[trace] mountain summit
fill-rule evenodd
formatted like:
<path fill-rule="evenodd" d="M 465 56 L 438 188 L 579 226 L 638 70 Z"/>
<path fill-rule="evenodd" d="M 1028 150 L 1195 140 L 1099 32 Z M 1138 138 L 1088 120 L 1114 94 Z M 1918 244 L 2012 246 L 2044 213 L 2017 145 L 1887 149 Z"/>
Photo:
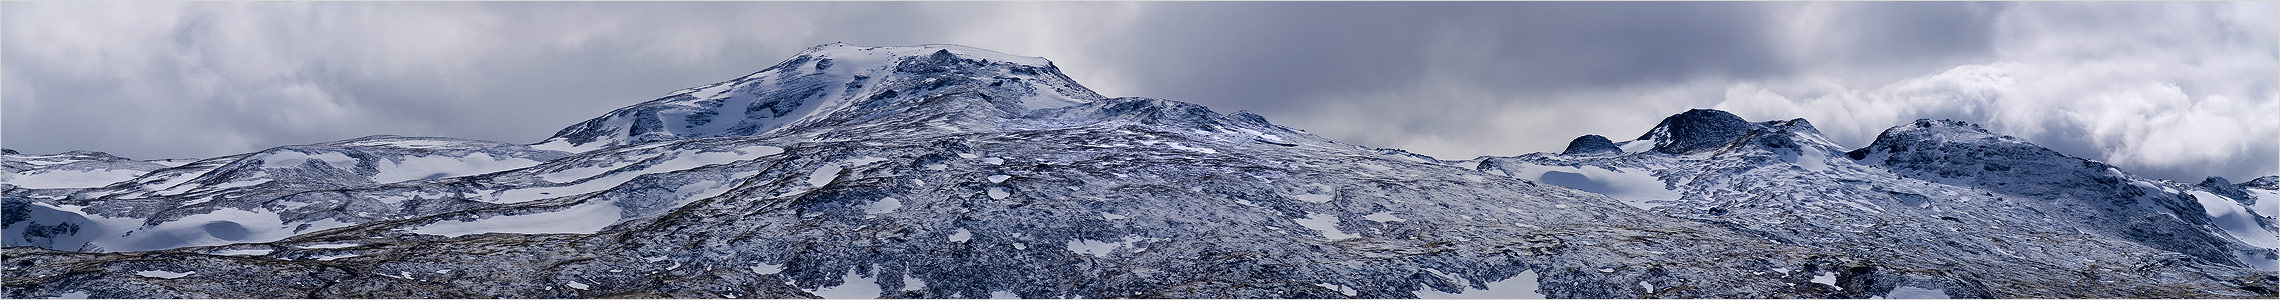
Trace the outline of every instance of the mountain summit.
<path fill-rule="evenodd" d="M 929 102 L 964 101 L 975 108 L 1018 114 L 1034 109 L 1055 108 L 1098 101 L 1104 98 L 1070 80 L 1046 59 L 1010 55 L 987 50 L 954 45 L 928 45 L 909 47 L 859 47 L 836 43 L 812 47 L 775 66 L 738 79 L 677 91 L 658 99 L 626 107 L 564 129 L 537 146 L 543 149 L 588 150 L 602 147 L 691 138 L 762 135 L 781 128 L 804 129 L 830 127 L 864 121 L 918 105 L 946 105 Z"/>
<path fill-rule="evenodd" d="M 1720 110 L 1692 110 L 1667 118 L 1638 140 L 1616 142 L 1596 135 L 1577 138 L 1565 152 L 1447 161 L 1403 151 L 1343 144 L 1245 112 L 1226 113 L 1175 100 L 1099 96 L 1063 76 L 1049 61 L 959 46 L 865 47 L 821 45 L 752 75 L 676 92 L 609 112 L 530 145 L 438 138 L 378 136 L 188 161 L 137 161 L 88 151 L 38 156 L 5 151 L 5 297 L 194 298 L 813 298 L 1472 298 L 2273 297 L 2280 279 L 2272 274 L 2274 178 L 2193 185 L 2140 179 L 2109 167 L 1945 122 L 1894 129 L 1863 150 L 1842 150 L 1801 119 L 1752 123 Z"/>

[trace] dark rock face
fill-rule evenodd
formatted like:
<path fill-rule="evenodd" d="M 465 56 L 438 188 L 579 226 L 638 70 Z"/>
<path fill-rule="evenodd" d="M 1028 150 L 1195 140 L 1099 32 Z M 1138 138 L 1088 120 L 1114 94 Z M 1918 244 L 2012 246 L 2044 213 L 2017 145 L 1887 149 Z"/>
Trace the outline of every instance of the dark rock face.
<path fill-rule="evenodd" d="M 1584 135 L 1571 141 L 1562 153 L 1564 155 L 1600 154 L 1608 153 L 1619 153 L 1621 150 L 1610 140 L 1602 136 L 1596 135 Z"/>
<path fill-rule="evenodd" d="M 2240 186 L 2253 188 L 2266 189 L 2280 189 L 2280 176 L 2265 176 L 2263 177 L 2259 177 L 2243 183 L 2239 184 Z"/>
<path fill-rule="evenodd" d="M 1749 132 L 1758 126 L 1727 112 L 1711 109 L 1693 109 L 1683 113 L 1667 117 L 1650 132 L 1641 136 L 1638 140 L 1651 140 L 1655 142 L 1655 151 L 1670 154 L 1682 154 L 1718 148 Z"/>
<path fill-rule="evenodd" d="M 2246 200 L 2254 200 L 2253 196 L 2242 186 L 2233 184 L 2225 178 L 2212 176 L 2205 179 L 2196 185 L 2208 190 L 2210 192 L 2233 199 Z"/>

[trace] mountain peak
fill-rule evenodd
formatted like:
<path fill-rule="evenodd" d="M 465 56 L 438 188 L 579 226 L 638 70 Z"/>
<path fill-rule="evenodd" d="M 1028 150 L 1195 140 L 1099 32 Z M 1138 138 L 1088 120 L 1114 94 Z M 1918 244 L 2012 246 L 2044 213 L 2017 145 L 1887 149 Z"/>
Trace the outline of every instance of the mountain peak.
<path fill-rule="evenodd" d="M 2006 136 L 1993 133 L 1978 124 L 1965 121 L 1945 119 L 1919 119 L 1910 123 L 1888 129 L 1883 135 L 1895 134 L 1904 135 L 1914 135 L 1950 141 L 1967 141 L 1989 139 L 2009 140 Z"/>
<path fill-rule="evenodd" d="M 1670 154 L 1684 154 L 1700 150 L 1717 148 L 1746 134 L 1758 126 L 1728 112 L 1712 109 L 1692 109 L 1685 112 L 1667 117 L 1653 129 L 1641 136 L 1638 140 L 1652 140 L 1655 144 L 1654 151 Z"/>
<path fill-rule="evenodd" d="M 2211 176 L 2196 185 L 2205 189 L 2213 193 L 2237 200 L 2245 200 L 2253 202 L 2256 198 L 2240 185 L 2237 185 L 2222 177 Z"/>
<path fill-rule="evenodd" d="M 2262 176 L 2240 184 L 2238 185 L 2240 186 L 2265 189 L 2280 189 L 2280 176 Z"/>
<path fill-rule="evenodd" d="M 941 44 L 900 47 L 863 47 L 837 43 L 813 46 L 776 65 L 742 78 L 677 91 L 660 98 L 626 107 L 563 129 L 536 147 L 577 152 L 605 147 L 692 138 L 759 135 L 787 127 L 806 128 L 872 120 L 882 115 L 910 111 L 919 106 L 963 106 L 947 112 L 967 114 L 994 114 L 974 109 L 1006 111 L 1002 115 L 1018 115 L 1029 110 L 1063 107 L 1105 99 L 1076 83 L 1043 58 L 1019 56 L 965 46 Z"/>
<path fill-rule="evenodd" d="M 933 60 L 939 60 L 959 58 L 995 62 L 1000 62 L 1042 67 L 1049 67 L 1053 64 L 1045 58 L 1014 55 L 981 48 L 952 44 L 929 44 L 909 46 L 860 46 L 850 45 L 843 42 L 836 42 L 809 47 L 796 55 L 820 59 L 846 59 L 922 57 Z"/>
<path fill-rule="evenodd" d="M 1583 135 L 1572 140 L 1561 154 L 1564 155 L 1574 155 L 1608 153 L 1616 153 L 1622 151 L 1611 140 L 1599 135 Z"/>
<path fill-rule="evenodd" d="M 2041 180 L 2050 179 L 2051 174 L 2073 172 L 2101 176 L 2114 167 L 2104 163 L 2063 154 L 2013 137 L 1993 133 L 1974 123 L 1952 120 L 1919 119 L 1913 122 L 1884 130 L 1869 146 L 1849 151 L 1846 155 L 1854 160 L 1866 163 L 1887 165 L 1897 170 L 1914 170 L 1948 178 L 1971 176 L 1986 176 Z"/>
<path fill-rule="evenodd" d="M 1779 128 L 1789 132 L 1806 133 L 1817 135 L 1822 134 L 1810 122 L 1802 118 L 1795 118 L 1795 119 L 1779 121 L 1767 121 L 1760 124 L 1767 127 Z"/>

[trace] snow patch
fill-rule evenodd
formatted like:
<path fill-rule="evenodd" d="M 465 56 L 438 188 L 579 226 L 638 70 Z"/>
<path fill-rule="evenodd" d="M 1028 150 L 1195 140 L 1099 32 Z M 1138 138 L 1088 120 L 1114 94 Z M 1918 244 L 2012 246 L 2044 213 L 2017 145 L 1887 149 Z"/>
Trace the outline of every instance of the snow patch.
<path fill-rule="evenodd" d="M 1003 187 L 997 187 L 993 186 L 988 188 L 987 193 L 990 198 L 995 199 L 1001 200 L 1006 198 L 1010 196 L 1010 193 L 1006 191 Z"/>
<path fill-rule="evenodd" d="M 1429 288 L 1422 288 L 1415 294 L 1422 299 L 1546 299 L 1546 296 L 1538 292 L 1539 286 L 1538 275 L 1531 270 L 1507 279 L 1483 284 L 1486 288 L 1482 290 L 1465 284 L 1465 289 L 1457 293 L 1445 293 Z"/>
<path fill-rule="evenodd" d="M 231 249 L 229 250 L 220 250 L 211 252 L 208 254 L 224 256 L 255 256 L 266 255 L 275 251 L 272 249 Z"/>
<path fill-rule="evenodd" d="M 523 158 L 511 157 L 494 157 L 487 153 L 478 152 L 462 157 L 440 156 L 423 156 L 407 157 L 396 160 L 382 160 L 374 166 L 378 172 L 370 177 L 377 183 L 390 183 L 414 180 L 444 178 L 488 173 L 536 166 L 542 162 Z"/>
<path fill-rule="evenodd" d="M 922 279 L 911 277 L 906 275 L 906 276 L 901 277 L 903 282 L 902 287 L 899 291 L 910 291 L 923 290 L 927 287 L 927 283 Z"/>
<path fill-rule="evenodd" d="M 119 182 L 131 180 L 149 172 L 130 170 L 36 170 L 26 173 L 12 174 L 7 179 L 6 184 L 14 185 L 25 188 L 38 189 L 84 188 L 99 187 Z"/>
<path fill-rule="evenodd" d="M 1086 239 L 1074 239 L 1067 242 L 1065 248 L 1073 252 L 1085 254 L 1103 258 L 1109 258 L 1113 251 L 1118 248 L 1131 246 L 1129 239 L 1120 239 L 1114 242 L 1097 241 Z"/>
<path fill-rule="evenodd" d="M 1794 157 L 1787 157 L 1791 163 L 1809 171 L 1818 172 L 1828 170 L 1826 154 L 1817 149 L 1806 148 L 1797 150 L 1802 153 Z"/>
<path fill-rule="evenodd" d="M 347 242 L 337 242 L 335 243 L 324 243 L 295 246 L 298 248 L 309 249 L 332 249 L 352 247 L 362 245 L 361 243 Z"/>
<path fill-rule="evenodd" d="M 961 228 L 953 232 L 948 238 L 951 242 L 965 242 L 971 240 L 971 232 L 965 229 Z"/>
<path fill-rule="evenodd" d="M 146 271 L 140 271 L 135 273 L 136 275 L 146 277 L 168 279 L 175 279 L 191 275 L 197 272 L 194 271 L 186 272 L 176 272 L 160 270 L 148 270 Z"/>
<path fill-rule="evenodd" d="M 1307 218 L 1292 220 L 1303 227 L 1315 230 L 1325 237 L 1331 240 L 1340 240 L 1360 237 L 1356 235 L 1345 233 L 1337 229 L 1336 225 L 1338 220 L 1336 215 L 1309 213 Z"/>
<path fill-rule="evenodd" d="M 817 169 L 808 176 L 807 181 L 811 186 L 820 187 L 830 183 L 837 178 L 840 172 L 846 167 L 859 166 L 886 160 L 885 158 L 871 157 L 863 157 L 841 162 L 828 164 L 823 167 Z"/>
<path fill-rule="evenodd" d="M 1632 140 L 1618 143 L 1618 149 L 1624 153 L 1635 153 L 1648 151 L 1654 148 L 1654 143 L 1649 140 Z"/>
<path fill-rule="evenodd" d="M 886 197 L 873 201 L 865 205 L 864 210 L 865 214 L 878 214 L 891 212 L 903 206 L 900 200 L 890 197 Z"/>
<path fill-rule="evenodd" d="M 1945 290 L 1930 289 L 1908 286 L 1899 286 L 1884 295 L 1874 296 L 1869 299 L 1952 299 L 1954 298 L 1943 291 Z"/>
<path fill-rule="evenodd" d="M 1617 171 L 1596 167 L 1580 167 L 1546 166 L 1530 164 L 1507 164 L 1507 171 L 1512 177 L 1567 187 L 1608 196 L 1631 206 L 1643 209 L 1650 209 L 1667 205 L 1657 202 L 1680 199 L 1682 192 L 1665 188 L 1666 184 L 1653 175 L 1651 171 L 1640 169 L 1624 169 Z"/>
<path fill-rule="evenodd" d="M 1167 146 L 1174 149 L 1189 151 L 1207 154 L 1215 154 L 1219 152 L 1214 149 L 1186 146 L 1181 143 L 1175 142 L 1170 143 L 1166 143 Z"/>
<path fill-rule="evenodd" d="M 555 211 L 520 215 L 509 215 L 495 216 L 470 221 L 448 220 L 432 223 L 412 229 L 414 233 L 455 237 L 472 234 L 491 233 L 545 234 L 560 233 L 589 234 L 597 232 L 618 222 L 623 210 L 612 202 L 593 201 Z"/>
<path fill-rule="evenodd" d="M 1248 134 L 1267 140 L 1281 142 L 1279 141 L 1283 141 L 1283 138 L 1272 134 L 1263 133 L 1255 130 L 1238 128 L 1237 130 L 1242 132 Z"/>
<path fill-rule="evenodd" d="M 2269 231 L 2258 225 L 2256 217 L 2248 212 L 2249 207 L 2244 207 L 2232 200 L 2208 192 L 2195 190 L 2189 194 L 2197 200 L 2214 223 L 2232 237 L 2246 244 L 2267 249 L 2280 248 L 2280 232 Z"/>
<path fill-rule="evenodd" d="M 783 272 L 782 266 L 775 264 L 765 264 L 765 263 L 750 267 L 750 270 L 757 274 L 767 275 L 768 274 L 777 274 Z"/>
<path fill-rule="evenodd" d="M 1379 212 L 1364 216 L 1365 219 L 1378 222 L 1406 222 L 1406 220 L 1393 215 L 1391 212 Z"/>
<path fill-rule="evenodd" d="M 991 175 L 986 178 L 993 183 L 1001 183 L 1006 180 L 1012 177 L 1005 175 Z"/>
<path fill-rule="evenodd" d="M 849 272 L 842 276 L 842 281 L 840 285 L 815 289 L 803 289 L 817 296 L 827 299 L 874 299 L 879 297 L 883 290 L 875 280 L 868 280 L 868 276 L 859 272 Z"/>
<path fill-rule="evenodd" d="M 1810 281 L 1814 283 L 1827 284 L 1825 285 L 1835 286 L 1838 290 L 1842 290 L 1845 288 L 1837 285 L 1837 278 L 1836 274 L 1832 272 L 1833 273 L 1817 274 Z"/>
<path fill-rule="evenodd" d="M 242 243 L 275 241 L 292 235 L 297 224 L 284 224 L 276 213 L 268 211 L 249 211 L 236 208 L 222 207 L 207 213 L 183 216 L 178 219 L 136 229 L 120 235 L 95 240 L 93 244 L 108 251 L 127 252 Z"/>

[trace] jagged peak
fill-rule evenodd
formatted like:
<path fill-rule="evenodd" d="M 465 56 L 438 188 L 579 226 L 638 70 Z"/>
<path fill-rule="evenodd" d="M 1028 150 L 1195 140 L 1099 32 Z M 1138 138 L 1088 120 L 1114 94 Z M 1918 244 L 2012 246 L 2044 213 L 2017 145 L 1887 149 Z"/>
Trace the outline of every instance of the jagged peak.
<path fill-rule="evenodd" d="M 1014 55 L 981 48 L 952 44 L 928 44 L 908 46 L 853 46 L 840 41 L 809 47 L 798 54 L 814 58 L 829 58 L 859 56 L 922 57 L 932 59 L 940 59 L 950 57 L 956 57 L 1043 67 L 1049 67 L 1053 65 L 1050 60 L 1040 57 Z"/>
<path fill-rule="evenodd" d="M 1561 153 L 1561 155 L 1580 155 L 1613 153 L 1618 153 L 1622 150 L 1609 139 L 1599 135 L 1591 134 L 1578 137 L 1572 140 Z"/>
<path fill-rule="evenodd" d="M 2238 186 L 2263 189 L 2280 189 L 2280 176 L 2262 176 L 2240 184 Z"/>
<path fill-rule="evenodd" d="M 1800 133 L 1806 133 L 1814 135 L 1821 135 L 1820 131 L 1804 118 L 1795 118 L 1795 119 L 1776 121 L 1771 121 L 1760 123 L 1763 126 L 1780 129 L 1791 132 Z"/>
<path fill-rule="evenodd" d="M 2010 169 L 2012 164 L 2055 164 L 2071 166 L 2079 165 L 2081 169 L 2091 171 L 2111 169 L 2111 165 L 2065 154 L 2009 136 L 1993 133 L 1976 124 L 1967 121 L 1921 119 L 1885 130 L 1868 146 L 1847 152 L 1847 156 L 1855 160 L 1873 160 L 1887 165 L 1932 168 L 1953 165 L 1985 163 L 2003 165 L 1988 168 L 1998 171 Z M 1902 160 L 1874 158 L 1881 157 L 1900 156 L 1904 154 L 1910 158 Z M 1969 155 L 1969 161 L 1953 161 L 1951 157 Z"/>
<path fill-rule="evenodd" d="M 1898 152 L 1919 148 L 1913 145 L 1960 143 L 1998 144 L 2029 147 L 2049 151 L 2039 146 L 2026 143 L 2015 138 L 1990 132 L 1978 124 L 1964 121 L 1944 119 L 1919 119 L 1912 122 L 1886 129 L 1868 146 L 1848 152 L 1848 155 L 1857 160 L 1862 159 L 1871 154 Z"/>
<path fill-rule="evenodd" d="M 1728 112 L 1712 109 L 1692 109 L 1685 112 L 1667 117 L 1647 133 L 1641 136 L 1638 140 L 1652 140 L 1655 144 L 1654 151 L 1670 154 L 1684 154 L 1707 149 L 1716 149 L 1761 127 Z"/>
<path fill-rule="evenodd" d="M 2213 193 L 2237 200 L 2248 200 L 2253 202 L 2253 197 L 2242 186 L 2233 184 L 2228 180 L 2222 177 L 2212 176 L 2205 179 L 2196 185 Z"/>
<path fill-rule="evenodd" d="M 1965 121 L 1946 119 L 1918 119 L 1910 123 L 1890 128 L 1878 136 L 1881 141 L 1885 136 L 1916 136 L 1946 141 L 1954 141 L 1958 142 L 1991 139 L 2004 140 L 2008 141 L 2016 139 L 1990 132 L 1978 124 Z"/>
<path fill-rule="evenodd" d="M 811 47 L 777 65 L 734 80 L 677 91 L 662 98 L 632 105 L 566 128 L 536 146 L 543 148 L 579 152 L 605 147 L 691 138 L 760 135 L 781 129 L 798 131 L 879 119 L 878 115 L 917 110 L 913 106 L 944 105 L 943 98 L 952 102 L 977 102 L 953 105 L 967 111 L 977 107 L 1019 115 L 1034 110 L 1072 106 L 1102 100 L 1102 96 L 1074 82 L 1043 58 L 1020 56 L 960 45 L 938 44 L 897 47 L 864 47 L 835 43 Z"/>

